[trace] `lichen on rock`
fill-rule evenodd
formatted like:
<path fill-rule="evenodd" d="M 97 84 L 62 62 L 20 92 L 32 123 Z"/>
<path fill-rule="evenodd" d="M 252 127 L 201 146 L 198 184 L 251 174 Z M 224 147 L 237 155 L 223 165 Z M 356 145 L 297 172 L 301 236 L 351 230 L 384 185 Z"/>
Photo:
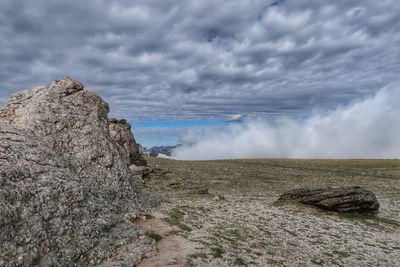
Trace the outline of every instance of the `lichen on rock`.
<path fill-rule="evenodd" d="M 332 187 L 312 189 L 304 188 L 296 189 L 286 192 L 280 196 L 279 201 L 283 201 L 292 200 L 307 204 L 313 205 L 323 209 L 344 212 L 365 212 L 376 211 L 379 209 L 380 205 L 374 193 L 358 186 L 345 186 L 341 187 Z"/>
<path fill-rule="evenodd" d="M 108 118 L 109 106 L 98 96 L 91 92 L 85 90 L 82 84 L 67 77 L 48 86 L 42 86 L 16 94 L 0 110 L 0 266 L 30 266 L 34 265 L 49 266 L 80 266 L 98 264 L 113 256 L 118 246 L 136 246 L 135 253 L 129 256 L 128 262 L 138 262 L 142 256 L 155 243 L 141 236 L 141 231 L 133 224 L 123 219 L 125 213 L 137 213 L 158 203 L 158 199 L 144 192 L 133 180 L 129 168 L 129 161 L 124 150 L 110 135 Z"/>
<path fill-rule="evenodd" d="M 140 152 L 139 146 L 136 141 L 131 131 L 131 125 L 124 119 L 120 120 L 113 118 L 109 120 L 109 128 L 110 134 L 113 140 L 122 147 L 126 154 L 129 164 L 129 166 L 133 165 L 140 166 L 146 166 L 147 164 L 146 160 L 143 157 Z"/>

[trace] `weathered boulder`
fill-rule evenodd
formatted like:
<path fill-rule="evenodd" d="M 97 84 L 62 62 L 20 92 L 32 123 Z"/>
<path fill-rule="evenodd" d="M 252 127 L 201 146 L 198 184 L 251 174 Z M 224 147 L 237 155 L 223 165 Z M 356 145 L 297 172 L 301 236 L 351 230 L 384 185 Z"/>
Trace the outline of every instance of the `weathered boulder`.
<path fill-rule="evenodd" d="M 143 178 L 148 177 L 150 175 L 150 171 L 151 171 L 150 167 L 145 166 L 141 166 L 131 165 L 130 168 L 131 173 L 134 175 L 139 175 Z"/>
<path fill-rule="evenodd" d="M 314 205 L 323 209 L 344 212 L 356 211 L 357 212 L 376 211 L 379 209 L 380 205 L 374 193 L 370 191 L 357 186 L 348 186 L 346 187 L 333 187 L 314 189 L 295 189 L 285 193 L 280 196 L 279 201 L 292 200 L 298 201 L 302 203 Z"/>
<path fill-rule="evenodd" d="M 22 92 L 12 97 L 0 111 L 0 266 L 83 266 L 97 264 L 112 256 L 118 247 L 127 245 L 136 247 L 135 253 L 126 258 L 127 262 L 138 262 L 142 256 L 154 242 L 141 236 L 138 228 L 122 218 L 128 213 L 139 214 L 144 209 L 158 202 L 155 198 L 145 193 L 133 182 L 125 152 L 110 136 L 107 116 L 109 109 L 107 103 L 93 93 L 85 91 L 82 84 L 67 77 L 48 86 L 44 86 Z"/>
<path fill-rule="evenodd" d="M 109 128 L 110 134 L 114 141 L 122 147 L 125 152 L 129 162 L 129 165 L 146 166 L 147 164 L 140 152 L 140 146 L 137 144 L 131 131 L 131 125 L 125 120 L 109 119 Z"/>

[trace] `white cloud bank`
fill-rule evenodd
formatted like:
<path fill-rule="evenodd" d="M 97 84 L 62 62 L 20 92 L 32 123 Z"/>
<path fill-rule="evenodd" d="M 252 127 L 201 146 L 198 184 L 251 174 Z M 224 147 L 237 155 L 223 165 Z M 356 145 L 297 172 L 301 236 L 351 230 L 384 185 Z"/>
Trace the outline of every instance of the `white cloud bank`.
<path fill-rule="evenodd" d="M 225 131 L 211 131 L 200 138 L 195 144 L 184 146 L 174 151 L 173 158 L 177 159 L 192 160 L 275 157 L 292 158 L 400 158 L 400 83 L 394 83 L 385 87 L 369 98 L 357 101 L 346 107 L 339 107 L 330 113 L 322 115 L 316 114 L 303 121 L 291 119 L 281 119 L 273 123 L 269 123 L 258 121 L 251 121 L 238 125 L 229 126 Z"/>

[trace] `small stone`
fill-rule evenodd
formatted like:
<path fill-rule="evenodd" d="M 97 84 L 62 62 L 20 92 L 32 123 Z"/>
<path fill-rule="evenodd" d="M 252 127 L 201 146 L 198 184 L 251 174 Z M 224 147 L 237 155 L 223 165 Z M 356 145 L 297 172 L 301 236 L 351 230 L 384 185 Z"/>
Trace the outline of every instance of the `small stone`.
<path fill-rule="evenodd" d="M 202 186 L 194 189 L 195 193 L 205 195 L 205 194 L 209 194 L 209 188 Z"/>
<path fill-rule="evenodd" d="M 215 201 L 218 201 L 225 200 L 225 197 L 223 196 L 216 196 L 212 199 Z"/>
<path fill-rule="evenodd" d="M 179 183 L 177 182 L 170 182 L 166 185 L 169 187 L 174 188 L 178 188 L 179 187 Z"/>
<path fill-rule="evenodd" d="M 323 259 L 322 259 L 315 258 L 311 260 L 312 262 L 313 263 L 319 265 L 323 265 L 325 262 L 324 263 Z"/>
<path fill-rule="evenodd" d="M 140 166 L 132 165 L 129 167 L 132 174 L 133 175 L 140 175 L 144 178 L 149 176 L 150 172 L 150 168 L 145 166 Z"/>
<path fill-rule="evenodd" d="M 178 264 L 177 258 L 174 258 L 170 259 L 167 263 L 167 265 L 174 265 Z"/>

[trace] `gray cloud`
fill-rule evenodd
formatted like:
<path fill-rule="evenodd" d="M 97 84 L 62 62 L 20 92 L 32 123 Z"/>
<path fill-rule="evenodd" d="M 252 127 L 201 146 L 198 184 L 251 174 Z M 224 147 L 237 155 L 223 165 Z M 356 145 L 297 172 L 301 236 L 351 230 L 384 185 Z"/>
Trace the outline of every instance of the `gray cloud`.
<path fill-rule="evenodd" d="M 224 1 L 206 0 L 202 1 L 154 0 L 121 1 L 89 0 L 81 1 L 5 0 L 0 2 L 0 102 L 17 90 L 50 82 L 67 74 L 84 82 L 88 88 L 97 92 L 111 103 L 113 116 L 133 118 L 226 118 L 233 114 L 256 115 L 281 114 L 307 114 L 316 109 L 328 109 L 371 94 L 384 85 L 397 79 L 400 68 L 400 7 L 395 0 L 363 0 L 335 1 L 289 0 L 281 1 L 249 0 Z"/>
<path fill-rule="evenodd" d="M 224 159 L 235 158 L 262 158 L 267 157 L 284 158 L 400 158 L 400 126 L 398 116 L 400 109 L 400 83 L 394 83 L 385 87 L 373 96 L 357 101 L 345 107 L 341 107 L 324 114 L 315 114 L 304 120 L 297 120 L 285 118 L 272 122 L 250 120 L 242 124 L 237 124 L 217 130 L 208 129 L 208 133 L 187 131 L 187 135 L 183 135 L 182 141 L 185 145 L 174 150 L 172 156 L 177 159 L 192 160 Z"/>

